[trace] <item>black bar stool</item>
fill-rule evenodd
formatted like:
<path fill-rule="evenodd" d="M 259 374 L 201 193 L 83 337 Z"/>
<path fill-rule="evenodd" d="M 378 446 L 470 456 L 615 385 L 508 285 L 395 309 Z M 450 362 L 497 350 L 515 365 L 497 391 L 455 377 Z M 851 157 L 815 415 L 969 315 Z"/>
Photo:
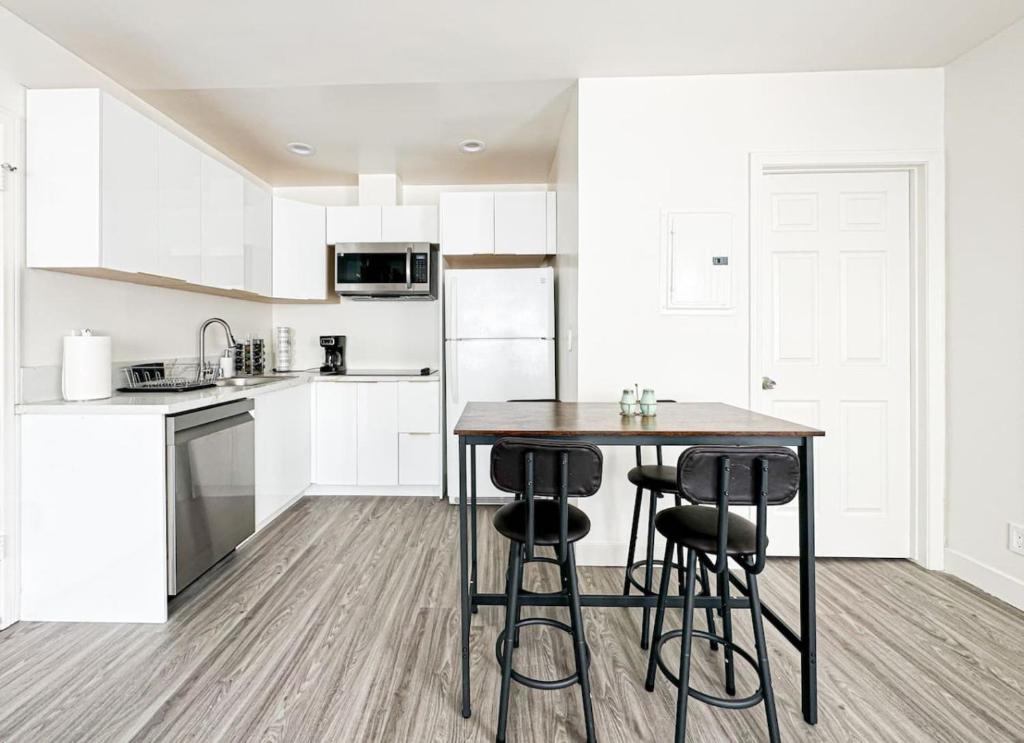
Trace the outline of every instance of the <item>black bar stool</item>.
<path fill-rule="evenodd" d="M 647 691 L 653 691 L 657 666 L 678 689 L 675 742 L 682 743 L 685 736 L 688 697 L 692 697 L 713 706 L 739 710 L 764 702 L 770 742 L 779 743 L 779 733 L 756 576 L 765 568 L 767 506 L 786 504 L 798 494 L 800 478 L 799 459 L 793 451 L 783 447 L 696 446 L 686 450 L 679 458 L 677 470 L 677 489 L 686 499 L 705 504 L 669 508 L 657 515 L 656 528 L 667 540 L 665 563 L 659 593 L 646 681 Z M 724 647 L 727 698 L 710 695 L 689 687 L 691 645 L 693 636 L 719 641 Z M 693 619 L 697 560 L 722 579 L 719 583 L 724 635 L 694 630 Z M 682 629 L 662 633 L 672 551 L 677 545 L 686 549 L 685 593 Z M 756 658 L 732 641 L 731 607 L 750 607 Z M 760 687 L 748 697 L 735 700 L 734 653 L 749 663 L 758 672 Z M 744 571 L 749 592 L 746 598 L 729 599 L 728 558 L 732 558 Z M 682 637 L 680 668 L 678 678 L 667 668 L 659 653 L 665 642 L 674 637 Z M 730 505 L 755 505 L 756 517 L 754 524 L 728 510 Z"/>
<path fill-rule="evenodd" d="M 665 494 L 674 495 L 675 506 L 682 506 L 682 499 L 677 488 L 675 467 L 663 465 L 662 446 L 655 446 L 656 454 L 656 464 L 642 464 L 642 446 L 636 446 L 636 466 L 627 473 L 628 480 L 636 486 L 636 490 L 627 560 L 624 578 L 623 595 L 629 595 L 633 586 L 645 595 L 653 595 L 653 570 L 656 565 L 663 565 L 663 561 L 654 559 L 654 545 L 655 523 L 659 499 Z M 639 522 L 645 490 L 650 492 L 647 529 L 647 539 L 645 559 L 635 560 Z M 642 611 L 641 637 L 640 644 L 642 649 L 647 649 L 650 623 L 650 608 L 644 607 Z M 702 564 L 700 568 L 701 595 L 711 595 L 707 568 Z M 680 572 L 679 589 L 683 592 L 683 548 L 679 546 L 676 567 Z M 706 615 L 709 632 L 715 634 L 713 609 L 707 608 Z M 633 575 L 642 565 L 645 569 L 643 585 Z M 658 403 L 675 403 L 670 399 L 662 399 Z M 717 649 L 717 642 L 711 641 L 712 650 Z"/>
<path fill-rule="evenodd" d="M 567 499 L 592 496 L 600 488 L 603 464 L 601 452 L 597 447 L 587 443 L 508 438 L 498 441 L 491 449 L 491 479 L 496 488 L 522 497 L 501 507 L 494 515 L 493 523 L 498 532 L 510 540 L 506 586 L 506 627 L 497 638 L 495 651 L 502 673 L 496 741 L 505 741 L 511 680 L 536 689 L 563 689 L 579 682 L 581 689 L 587 741 L 596 741 L 588 671 L 591 659 L 583 627 L 575 559 L 574 544 L 590 532 L 590 521 L 584 512 L 569 503 Z M 512 667 L 515 634 L 519 628 L 537 625 L 550 626 L 569 633 L 573 637 L 576 672 L 559 680 L 541 680 L 522 675 Z M 519 618 L 521 587 L 523 565 L 529 562 L 546 562 L 559 565 L 563 589 L 556 594 L 568 596 L 570 624 L 542 617 Z M 534 551 L 539 545 L 556 549 L 556 558 L 535 556 Z"/>

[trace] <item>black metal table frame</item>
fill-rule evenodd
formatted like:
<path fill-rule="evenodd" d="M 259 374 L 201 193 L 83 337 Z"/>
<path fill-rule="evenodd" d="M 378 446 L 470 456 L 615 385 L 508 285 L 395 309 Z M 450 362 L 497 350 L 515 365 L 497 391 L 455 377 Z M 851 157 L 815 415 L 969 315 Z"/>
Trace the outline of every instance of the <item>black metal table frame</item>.
<path fill-rule="evenodd" d="M 601 446 L 685 446 L 703 444 L 758 445 L 796 446 L 800 462 L 801 479 L 798 500 L 800 613 L 799 633 L 787 625 L 778 614 L 762 603 L 763 616 L 801 653 L 802 710 L 804 719 L 809 725 L 817 723 L 816 608 L 814 534 L 813 436 L 727 436 L 577 435 L 573 436 L 539 435 L 530 433 L 530 437 L 587 442 Z M 506 605 L 504 593 L 477 593 L 477 510 L 476 446 L 494 444 L 502 435 L 459 435 L 459 519 L 462 689 L 462 716 L 471 717 L 470 670 L 470 647 L 471 615 L 480 606 Z M 657 595 L 582 594 L 581 605 L 588 607 L 656 607 Z M 519 597 L 523 606 L 567 606 L 566 598 L 558 596 L 525 594 Z M 696 597 L 695 608 L 718 607 L 722 603 L 716 596 Z M 683 598 L 673 595 L 665 602 L 668 607 L 681 608 Z M 730 581 L 746 594 L 746 586 L 730 572 Z M 469 451 L 470 487 L 467 499 L 467 447 Z"/>

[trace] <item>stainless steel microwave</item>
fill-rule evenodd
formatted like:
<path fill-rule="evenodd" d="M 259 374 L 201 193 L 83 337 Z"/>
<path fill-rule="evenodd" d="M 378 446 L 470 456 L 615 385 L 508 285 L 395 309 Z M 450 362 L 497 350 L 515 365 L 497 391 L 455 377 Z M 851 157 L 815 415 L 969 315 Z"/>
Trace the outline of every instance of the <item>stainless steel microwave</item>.
<path fill-rule="evenodd" d="M 341 295 L 369 299 L 436 299 L 438 276 L 438 246 L 430 243 L 341 243 L 334 245 L 334 262 L 336 291 Z"/>

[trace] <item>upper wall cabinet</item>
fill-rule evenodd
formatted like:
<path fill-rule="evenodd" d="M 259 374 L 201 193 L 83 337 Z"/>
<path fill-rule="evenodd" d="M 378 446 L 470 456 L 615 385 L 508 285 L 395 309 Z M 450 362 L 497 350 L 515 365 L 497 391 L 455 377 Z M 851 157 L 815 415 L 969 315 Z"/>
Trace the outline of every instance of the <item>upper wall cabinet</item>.
<path fill-rule="evenodd" d="M 327 208 L 327 244 L 366 242 L 438 242 L 438 209 L 432 206 L 336 206 Z"/>
<path fill-rule="evenodd" d="M 196 284 L 201 283 L 201 155 L 199 151 L 171 133 L 161 129 L 157 135 L 157 202 L 158 274 Z"/>
<path fill-rule="evenodd" d="M 327 275 L 328 253 L 325 235 L 325 207 L 286 199 L 274 196 L 273 201 L 273 296 L 278 299 L 301 300 L 324 300 L 327 293 Z"/>
<path fill-rule="evenodd" d="M 244 207 L 243 238 L 244 242 L 245 290 L 264 296 L 272 296 L 272 275 L 273 271 L 272 248 L 272 196 L 271 191 L 246 180 L 243 187 Z"/>
<path fill-rule="evenodd" d="M 244 234 L 244 192 L 242 175 L 204 154 L 201 163 L 202 189 L 201 220 L 202 264 L 202 284 L 225 289 L 244 289 L 245 279 Z"/>
<path fill-rule="evenodd" d="M 494 194 L 489 192 L 467 192 L 465 193 L 442 193 L 440 199 L 440 245 L 443 253 L 455 255 L 494 254 Z"/>
<path fill-rule="evenodd" d="M 27 263 L 28 267 L 101 268 L 124 272 L 155 273 L 159 270 L 157 226 L 158 194 L 158 126 L 112 97 L 93 89 L 78 90 L 34 90 L 27 92 Z"/>
<path fill-rule="evenodd" d="M 358 242 L 382 242 L 382 206 L 335 206 L 326 208 L 326 221 L 327 243 L 332 244 Z"/>
<path fill-rule="evenodd" d="M 386 242 L 417 242 L 438 243 L 438 208 L 433 206 L 383 206 L 382 211 L 382 224 L 381 241 Z"/>
<path fill-rule="evenodd" d="M 471 192 L 442 194 L 440 202 L 440 231 L 442 252 L 447 255 L 494 254 L 543 255 L 555 252 L 553 230 L 549 230 L 549 218 L 553 221 L 553 193 L 538 191 L 516 191 L 512 192 Z"/>

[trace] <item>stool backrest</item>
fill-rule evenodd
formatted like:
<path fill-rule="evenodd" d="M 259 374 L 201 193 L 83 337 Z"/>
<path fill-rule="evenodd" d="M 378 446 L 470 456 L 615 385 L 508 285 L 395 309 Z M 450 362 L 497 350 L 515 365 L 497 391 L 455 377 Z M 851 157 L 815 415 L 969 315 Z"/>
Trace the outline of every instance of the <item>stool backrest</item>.
<path fill-rule="evenodd" d="M 798 493 L 800 481 L 799 459 L 793 450 L 783 447 L 727 446 L 694 446 L 685 450 L 679 457 L 677 467 L 677 485 L 681 494 L 696 503 L 717 504 L 721 475 L 721 458 L 727 457 L 729 465 L 728 500 L 730 505 L 757 505 L 761 497 L 762 486 L 766 486 L 766 505 L 782 505 L 791 501 Z"/>
<path fill-rule="evenodd" d="M 589 443 L 520 438 L 503 438 L 493 445 L 491 452 L 491 481 L 497 489 L 523 496 L 527 509 L 527 534 L 526 544 L 527 558 L 532 560 L 534 543 L 534 496 L 558 498 L 560 507 L 559 556 L 564 561 L 567 555 L 568 498 L 590 497 L 600 489 L 603 467 L 603 458 L 599 448 Z"/>
<path fill-rule="evenodd" d="M 767 505 L 783 505 L 793 500 L 799 492 L 800 480 L 800 462 L 796 454 L 788 448 L 764 446 L 693 446 L 684 451 L 679 457 L 677 465 L 677 486 L 681 495 L 696 503 L 713 504 L 718 508 L 717 531 L 717 553 L 715 561 L 708 567 L 719 574 L 727 568 L 728 520 L 728 506 L 751 505 L 756 507 L 755 530 L 755 551 L 747 569 L 755 575 L 764 569 L 767 543 Z"/>

